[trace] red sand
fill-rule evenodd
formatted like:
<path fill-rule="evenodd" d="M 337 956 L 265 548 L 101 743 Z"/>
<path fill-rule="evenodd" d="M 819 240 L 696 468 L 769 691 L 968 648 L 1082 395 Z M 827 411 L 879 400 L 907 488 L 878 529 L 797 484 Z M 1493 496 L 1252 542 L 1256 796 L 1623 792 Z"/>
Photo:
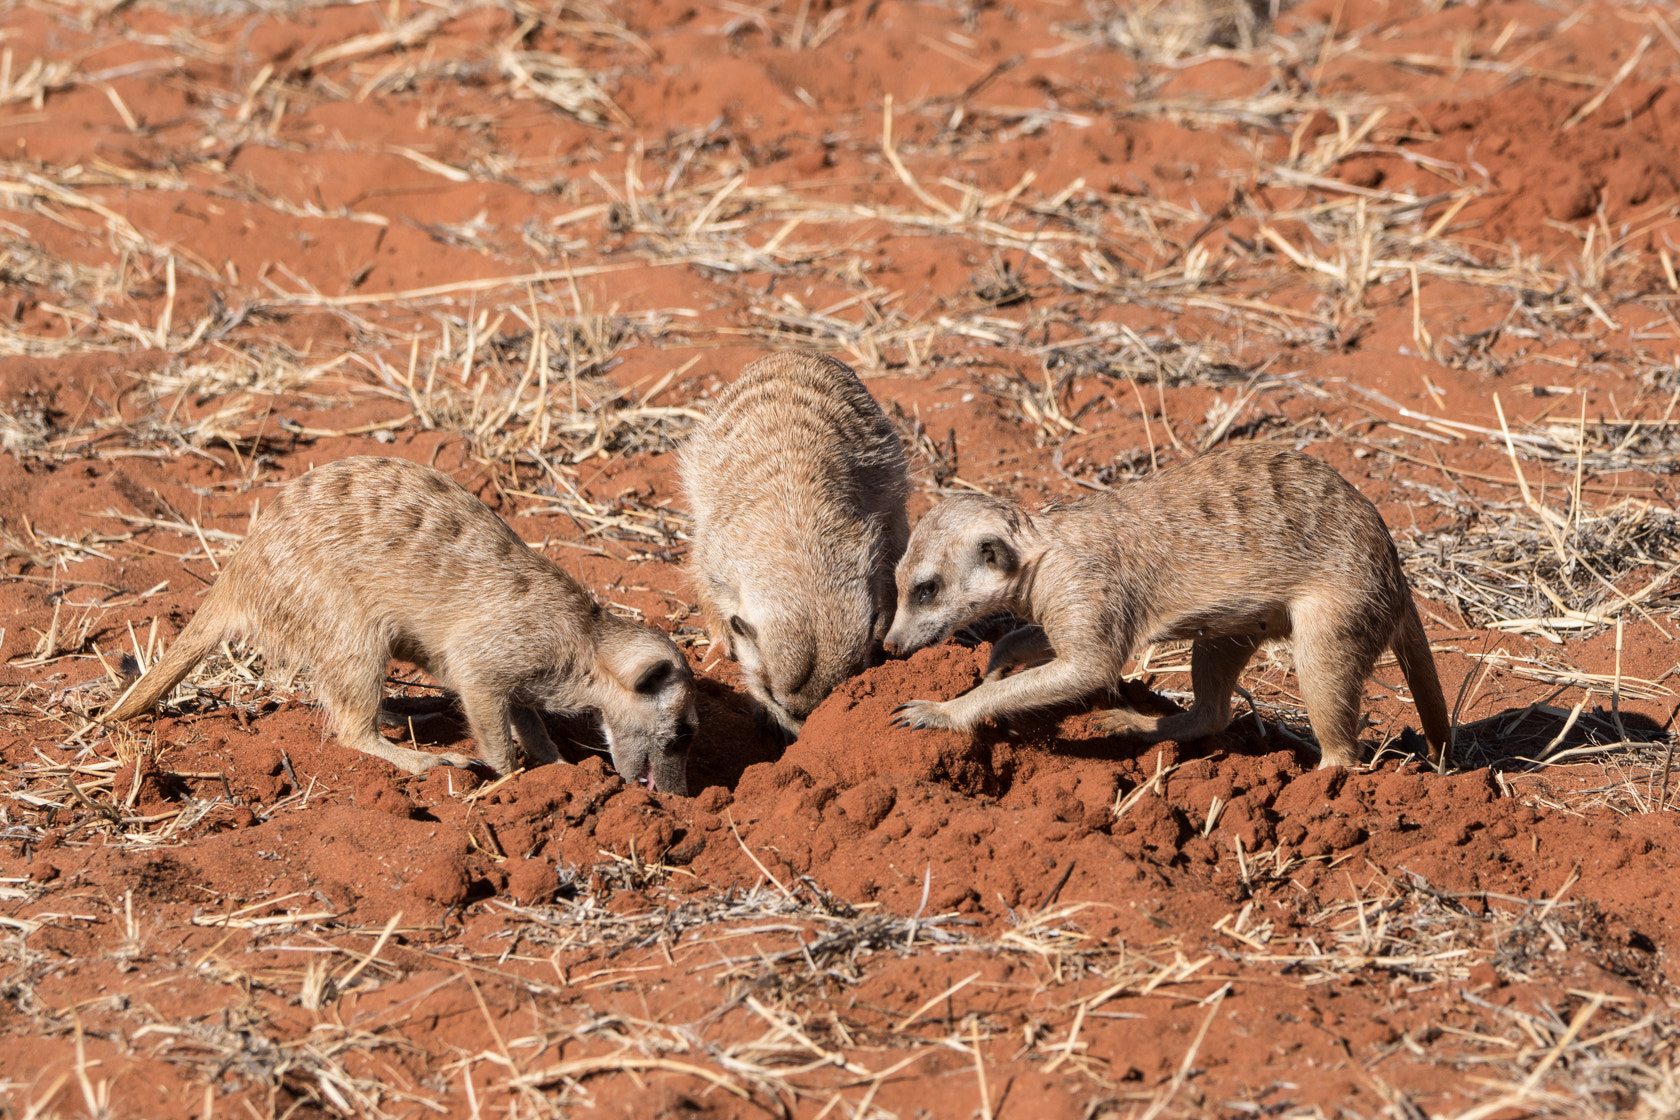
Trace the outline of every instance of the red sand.
<path fill-rule="evenodd" d="M 448 767 L 414 779 L 336 745 L 302 701 L 240 685 L 134 736 L 84 737 L 66 689 L 103 676 L 96 656 L 180 632 L 215 573 L 195 530 L 239 534 L 273 485 L 350 454 L 395 454 L 448 469 L 603 598 L 673 629 L 695 625 L 676 558 L 553 513 L 540 469 L 473 458 L 473 416 L 418 417 L 409 362 L 478 318 L 619 316 L 611 379 L 644 404 L 691 407 L 769 345 L 832 344 L 911 427 L 956 440 L 955 478 L 1033 500 L 1181 457 L 1241 400 L 1225 439 L 1290 438 L 1347 473 L 1400 533 L 1439 533 L 1522 508 L 1493 401 L 1519 432 L 1588 418 L 1664 420 L 1675 390 L 1677 207 L 1680 42 L 1653 8 L 1506 3 L 1414 12 L 1365 0 L 1310 0 L 1283 13 L 1275 49 L 1138 62 L 1075 4 L 679 6 L 649 0 L 620 10 L 372 5 L 194 18 L 165 5 L 5 8 L 13 77 L 38 58 L 74 67 L 40 102 L 0 90 L 0 435 L 3 627 L 0 804 L 0 1115 L 50 1117 L 625 1115 L 750 1116 L 1454 1115 L 1513 1091 L 1531 1072 L 1560 1095 L 1481 1115 L 1526 1115 L 1584 1099 L 1588 1068 L 1671 1026 L 1675 820 L 1657 801 L 1647 753 L 1541 772 L 1432 774 L 1390 757 L 1366 772 L 1316 771 L 1281 665 L 1250 671 L 1264 710 L 1211 741 L 1148 747 L 1092 734 L 1083 708 L 965 736 L 891 728 L 894 705 L 971 688 L 986 652 L 952 644 L 871 670 L 834 693 L 787 750 L 759 735 L 733 667 L 695 650 L 701 719 L 691 798 L 626 788 L 597 755 L 495 783 Z M 1465 735 L 1509 760 L 1556 735 L 1582 693 L 1485 651 L 1599 677 L 1584 713 L 1660 741 L 1673 716 L 1674 598 L 1624 620 L 1546 639 L 1467 626 L 1466 605 L 1422 597 L 1449 703 L 1463 694 Z M 1124 328 L 1232 362 L 1226 386 L 1175 377 L 1161 390 L 1095 369 L 1070 377 L 1043 426 L 1018 398 L 1056 375 L 1032 349 Z M 1358 206 L 1390 206 L 1399 191 L 1430 200 L 1393 230 L 1456 239 L 1464 269 L 1397 270 L 1355 296 L 1324 278 L 1359 255 Z M 641 450 L 567 466 L 569 483 L 594 503 L 679 504 L 668 452 Z M 500 47 L 570 56 L 612 97 L 568 116 L 497 70 Z M 1589 506 L 1633 496 L 1671 512 L 1673 473 L 1649 467 L 1587 475 Z M 1392 743 L 1413 720 L 1391 665 L 1368 686 L 1369 744 Z M 810 311 L 937 331 L 883 348 L 816 334 Z M 1529 458 L 1524 481 L 1560 510 L 1576 463 Z M 1644 1073 L 1595 1082 L 1594 1107 L 1634 1109 Z M 194 362 L 242 371 L 216 391 L 169 387 Z M 1027 245 L 995 256 L 966 205 Z M 1184 262 L 1196 251 L 1221 300 L 1197 304 Z M 1006 265 L 1024 287 L 988 308 L 986 272 Z M 448 717 L 419 728 L 422 743 L 471 747 Z M 1576 1017 L 1595 1049 L 1546 1060 Z M 1559 279 L 1546 291 L 1495 274 L 1521 265 Z M 905 176 L 880 148 L 887 97 Z M 360 38 L 424 17 L 408 45 Z M 1099 289 L 1098 274 L 1136 278 L 1135 300 Z M 719 266 L 744 244 L 782 263 Z M 592 741 L 587 722 L 554 722 L 558 740 Z M 308 383 L 264 379 L 341 358 Z M 802 199 L 795 224 L 769 191 Z"/>

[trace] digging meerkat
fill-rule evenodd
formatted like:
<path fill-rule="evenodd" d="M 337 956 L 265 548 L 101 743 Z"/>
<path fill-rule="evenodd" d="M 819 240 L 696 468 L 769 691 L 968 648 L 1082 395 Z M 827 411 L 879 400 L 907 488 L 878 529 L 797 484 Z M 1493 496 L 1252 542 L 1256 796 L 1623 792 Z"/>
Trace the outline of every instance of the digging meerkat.
<path fill-rule="evenodd" d="M 1030 513 L 1017 504 L 979 495 L 948 498 L 919 521 L 897 570 L 899 602 L 885 648 L 905 654 L 940 641 L 962 625 L 996 612 L 1011 611 L 1026 623 L 995 644 L 982 684 L 949 702 L 910 700 L 893 717 L 902 726 L 972 731 L 981 720 L 1064 703 L 1119 684 L 1125 663 L 1149 643 L 1191 638 L 1192 708 L 1158 719 L 1124 708 L 1097 716 L 1098 729 L 1150 741 L 1199 739 L 1224 729 L 1231 722 L 1231 697 L 1241 672 L 1264 640 L 1292 637 L 1295 668 L 1324 766 L 1356 764 L 1363 686 L 1384 648 L 1392 648 L 1413 695 L 1433 763 L 1443 764 L 1452 727 L 1425 634 L 1387 528 L 1373 505 L 1331 467 L 1306 454 L 1260 446 L 1213 451 L 1134 484 Z"/>
<path fill-rule="evenodd" d="M 810 352 L 770 355 L 753 363 L 718 398 L 680 454 L 681 479 L 694 520 L 689 574 L 712 640 L 741 664 L 746 686 L 761 708 L 787 733 L 796 737 L 807 715 L 840 683 L 869 665 L 893 617 L 894 568 L 907 539 L 908 474 L 899 435 L 854 372 L 842 362 Z"/>
<path fill-rule="evenodd" d="M 377 728 L 387 662 L 393 657 L 415 663 L 458 697 L 482 760 L 499 774 L 512 772 L 516 740 L 533 762 L 557 762 L 560 756 L 534 709 L 598 712 L 616 770 L 628 782 L 685 794 L 687 744 L 696 724 L 691 668 L 667 635 L 605 612 L 575 579 L 532 549 L 483 503 L 442 472 L 402 460 L 359 456 L 322 465 L 282 487 L 173 646 L 103 719 L 127 719 L 151 710 L 201 660 L 234 635 L 243 636 L 279 662 L 310 668 L 315 691 L 340 742 L 416 774 L 440 764 L 470 766 L 470 759 L 400 747 L 380 737 Z"/>

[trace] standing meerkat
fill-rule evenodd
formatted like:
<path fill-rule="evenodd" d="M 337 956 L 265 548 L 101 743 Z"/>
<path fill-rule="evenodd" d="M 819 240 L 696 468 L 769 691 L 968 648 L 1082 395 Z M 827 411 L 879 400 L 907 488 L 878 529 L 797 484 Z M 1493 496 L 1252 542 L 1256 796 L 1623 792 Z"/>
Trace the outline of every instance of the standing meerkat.
<path fill-rule="evenodd" d="M 232 636 L 243 636 L 275 660 L 310 669 L 315 691 L 340 742 L 416 774 L 440 764 L 469 766 L 469 758 L 399 747 L 377 734 L 387 661 L 394 657 L 416 664 L 459 698 L 482 760 L 501 775 L 515 767 L 515 739 L 533 762 L 557 762 L 560 756 L 533 707 L 558 712 L 598 711 L 616 770 L 626 781 L 686 794 L 686 752 L 695 724 L 691 668 L 668 636 L 605 612 L 573 577 L 533 550 L 484 504 L 445 474 L 404 460 L 358 456 L 322 465 L 282 487 L 170 650 L 103 719 L 127 719 L 151 710 L 201 660 Z"/>
<path fill-rule="evenodd" d="M 1289 637 L 1302 693 L 1324 766 L 1356 764 L 1363 686 L 1384 648 L 1392 648 L 1412 692 L 1433 763 L 1443 764 L 1452 727 L 1428 644 L 1391 538 L 1376 508 L 1332 468 L 1312 456 L 1262 445 L 1213 451 L 1126 487 L 1030 513 L 1017 504 L 977 495 L 947 499 L 919 521 L 897 570 L 899 604 L 885 647 L 905 654 L 942 640 L 960 625 L 1006 610 L 1028 623 L 997 642 L 981 685 L 946 703 L 914 699 L 897 710 L 895 722 L 911 727 L 971 731 L 981 720 L 1064 703 L 1119 684 L 1125 663 L 1149 643 L 1192 638 L 1193 708 L 1158 720 L 1124 708 L 1099 715 L 1096 727 L 1148 741 L 1199 739 L 1224 729 L 1231 721 L 1231 697 L 1241 672 L 1264 640 Z"/>
<path fill-rule="evenodd" d="M 805 718 L 836 685 L 868 666 L 891 622 L 895 601 L 894 568 L 908 537 L 906 506 L 910 482 L 898 434 L 854 372 L 843 363 L 817 353 L 774 354 L 754 362 L 720 395 L 680 456 L 681 478 L 694 519 L 689 574 L 712 640 L 741 664 L 748 691 L 786 733 L 797 736 Z"/>

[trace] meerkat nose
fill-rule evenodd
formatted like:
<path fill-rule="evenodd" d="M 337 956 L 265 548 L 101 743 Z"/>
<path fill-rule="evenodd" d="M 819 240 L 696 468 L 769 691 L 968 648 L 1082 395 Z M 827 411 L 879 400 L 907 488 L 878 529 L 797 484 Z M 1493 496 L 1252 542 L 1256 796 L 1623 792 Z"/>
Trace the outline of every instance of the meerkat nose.
<path fill-rule="evenodd" d="M 900 656 L 903 651 L 903 647 L 899 643 L 888 638 L 883 641 L 883 649 L 889 656 Z"/>

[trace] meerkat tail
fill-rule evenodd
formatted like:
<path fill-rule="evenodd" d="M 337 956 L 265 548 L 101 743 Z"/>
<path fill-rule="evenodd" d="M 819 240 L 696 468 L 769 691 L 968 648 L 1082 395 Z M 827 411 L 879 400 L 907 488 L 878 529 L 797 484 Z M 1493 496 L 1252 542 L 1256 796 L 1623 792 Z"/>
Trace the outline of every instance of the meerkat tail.
<path fill-rule="evenodd" d="M 1452 739 L 1452 721 L 1444 697 L 1427 637 L 1415 606 L 1408 603 L 1391 644 L 1409 688 L 1428 744 L 1430 760 L 1438 769 L 1448 761 L 1447 755 Z"/>
<path fill-rule="evenodd" d="M 126 720 L 150 711 L 183 680 L 193 667 L 218 648 L 227 632 L 226 622 L 213 595 L 200 609 L 160 660 L 131 685 L 118 704 L 100 717 L 103 721 Z"/>

